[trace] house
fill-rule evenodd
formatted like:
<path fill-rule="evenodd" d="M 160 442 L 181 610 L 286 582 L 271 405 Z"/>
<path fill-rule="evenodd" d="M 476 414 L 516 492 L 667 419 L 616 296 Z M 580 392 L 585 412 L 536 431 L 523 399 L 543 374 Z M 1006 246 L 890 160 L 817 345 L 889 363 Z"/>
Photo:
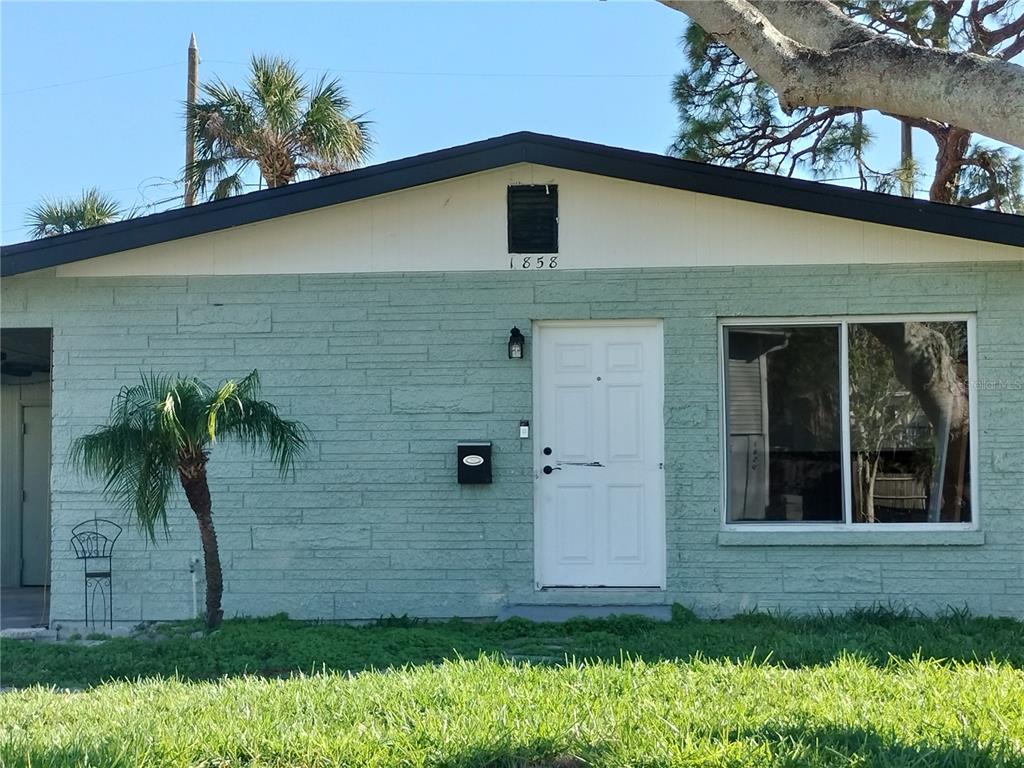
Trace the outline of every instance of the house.
<path fill-rule="evenodd" d="M 72 546 L 73 528 L 97 519 L 127 525 L 99 487 L 67 468 L 71 439 L 103 422 L 117 389 L 151 370 L 196 374 L 211 382 L 260 369 L 266 396 L 312 429 L 315 441 L 293 476 L 281 481 L 268 461 L 222 445 L 210 461 L 214 511 L 225 574 L 225 615 L 288 614 L 298 619 L 355 620 L 389 615 L 486 617 L 561 606 L 664 607 L 677 602 L 710 616 L 764 608 L 803 612 L 885 604 L 935 613 L 953 605 L 982 614 L 1024 616 L 1024 219 L 746 172 L 530 133 L 518 133 L 358 170 L 2 249 L 4 585 L 51 583 L 50 623 L 83 622 L 85 565 Z M 116 541 L 109 564 L 115 622 L 185 618 L 193 614 L 198 536 L 193 516 L 179 493 L 166 537 L 151 545 L 130 525 Z"/>

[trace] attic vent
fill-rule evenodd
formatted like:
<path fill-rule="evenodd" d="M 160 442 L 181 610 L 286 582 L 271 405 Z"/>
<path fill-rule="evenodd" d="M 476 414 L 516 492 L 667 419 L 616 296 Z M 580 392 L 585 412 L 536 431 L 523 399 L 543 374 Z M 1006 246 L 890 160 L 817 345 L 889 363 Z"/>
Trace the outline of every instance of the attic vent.
<path fill-rule="evenodd" d="M 508 187 L 507 203 L 508 211 L 508 251 L 515 254 L 558 253 L 558 202 L 557 185 L 518 185 Z"/>

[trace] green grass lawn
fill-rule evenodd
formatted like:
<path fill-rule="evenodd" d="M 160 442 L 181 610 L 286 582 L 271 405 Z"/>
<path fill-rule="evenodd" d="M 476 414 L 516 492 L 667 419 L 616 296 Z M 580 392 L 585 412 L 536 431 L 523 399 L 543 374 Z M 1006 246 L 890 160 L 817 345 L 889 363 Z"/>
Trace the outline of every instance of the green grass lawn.
<path fill-rule="evenodd" d="M 215 635 L 190 640 L 194 625 L 174 625 L 147 639 L 117 639 L 92 647 L 3 641 L 0 675 L 4 685 L 34 686 L 0 695 L 0 764 L 7 766 L 501 766 L 922 766 L 1024 766 L 1024 624 L 954 616 L 932 621 L 877 612 L 799 620 L 751 614 L 726 621 L 700 621 L 680 611 L 671 624 L 631 619 L 571 622 L 563 625 L 387 622 L 365 627 L 314 625 L 280 619 L 228 621 Z"/>

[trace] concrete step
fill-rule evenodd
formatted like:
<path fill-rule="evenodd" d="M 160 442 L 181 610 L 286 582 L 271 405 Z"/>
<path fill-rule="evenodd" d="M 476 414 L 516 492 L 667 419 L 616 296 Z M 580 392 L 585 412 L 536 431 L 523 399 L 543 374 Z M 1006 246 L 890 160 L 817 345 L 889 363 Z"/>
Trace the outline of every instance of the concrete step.
<path fill-rule="evenodd" d="M 57 634 L 56 630 L 51 630 L 45 627 L 21 627 L 17 628 L 6 628 L 0 631 L 0 637 L 7 639 L 39 641 L 50 642 L 57 640 Z"/>
<path fill-rule="evenodd" d="M 541 605 L 520 604 L 508 606 L 498 613 L 497 620 L 502 621 L 511 618 L 521 618 L 536 622 L 562 622 L 576 618 L 598 619 L 621 615 L 639 616 L 661 621 L 669 621 L 671 617 L 671 606 L 665 605 Z"/>

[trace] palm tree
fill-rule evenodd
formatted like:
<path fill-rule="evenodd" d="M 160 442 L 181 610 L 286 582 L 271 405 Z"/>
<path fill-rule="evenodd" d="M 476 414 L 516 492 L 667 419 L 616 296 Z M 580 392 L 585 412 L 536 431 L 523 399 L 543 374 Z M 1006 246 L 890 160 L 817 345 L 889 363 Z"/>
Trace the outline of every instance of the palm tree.
<path fill-rule="evenodd" d="M 195 160 L 184 169 L 184 183 L 201 195 L 212 185 L 211 199 L 220 199 L 243 191 L 242 172 L 255 164 L 267 186 L 273 188 L 293 182 L 300 174 L 317 175 L 336 173 L 357 166 L 367 158 L 371 142 L 367 121 L 349 114 L 351 106 L 339 80 L 322 77 L 310 86 L 304 83 L 293 62 L 277 57 L 255 56 L 251 59 L 249 80 L 244 92 L 219 80 L 201 86 L 206 99 L 186 106 L 187 130 L 191 132 L 195 146 Z"/>
<path fill-rule="evenodd" d="M 214 389 L 194 377 L 143 376 L 141 385 L 123 387 L 113 402 L 108 424 L 73 441 L 70 461 L 87 475 L 105 480 L 107 496 L 119 502 L 155 543 L 155 524 L 160 522 L 167 531 L 166 509 L 176 476 L 197 519 L 204 555 L 206 579 L 206 626 L 214 629 L 221 623 L 223 582 L 216 534 L 213 526 L 211 497 L 207 479 L 207 466 L 212 446 L 219 439 L 232 439 L 254 450 L 265 447 L 284 477 L 306 445 L 308 430 L 299 422 L 282 419 L 273 404 L 259 399 L 260 381 L 256 370 L 240 381 L 227 380 Z"/>
<path fill-rule="evenodd" d="M 105 224 L 131 217 L 133 213 L 126 213 L 113 198 L 94 187 L 83 191 L 79 197 L 59 198 L 45 198 L 29 210 L 27 220 L 32 237 L 36 239 L 64 234 Z"/>

